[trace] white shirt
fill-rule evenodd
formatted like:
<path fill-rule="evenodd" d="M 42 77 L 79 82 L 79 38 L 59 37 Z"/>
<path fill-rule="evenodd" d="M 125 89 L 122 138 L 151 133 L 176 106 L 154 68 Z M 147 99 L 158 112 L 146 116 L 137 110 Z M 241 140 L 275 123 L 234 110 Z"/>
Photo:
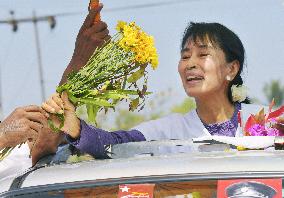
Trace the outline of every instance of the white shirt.
<path fill-rule="evenodd" d="M 139 131 L 143 134 L 147 141 L 156 140 L 164 140 L 175 139 L 184 140 L 201 137 L 205 136 L 209 136 L 211 135 L 208 131 L 204 126 L 197 114 L 195 109 L 184 115 L 175 113 L 159 119 L 146 122 L 139 125 L 133 128 Z M 262 106 L 251 104 L 241 104 L 242 116 L 242 122 L 244 125 L 249 116 L 256 113 L 261 110 Z M 236 136 L 243 136 L 242 130 L 237 128 Z"/>
<path fill-rule="evenodd" d="M 7 177 L 14 177 L 14 176 L 24 172 L 26 170 L 32 166 L 32 159 L 28 157 L 30 153 L 29 148 L 27 144 L 23 144 L 20 148 L 16 147 L 6 158 L 1 161 L 0 162 L 0 180 L 1 180 Z"/>

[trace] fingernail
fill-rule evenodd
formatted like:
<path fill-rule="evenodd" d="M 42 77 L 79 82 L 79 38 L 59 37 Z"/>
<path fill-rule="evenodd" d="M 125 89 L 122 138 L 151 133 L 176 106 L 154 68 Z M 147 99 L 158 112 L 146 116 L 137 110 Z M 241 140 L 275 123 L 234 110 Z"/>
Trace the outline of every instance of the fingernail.
<path fill-rule="evenodd" d="M 62 110 L 61 110 L 57 113 L 62 114 L 65 112 Z"/>
<path fill-rule="evenodd" d="M 51 110 L 52 113 L 55 113 L 55 109 L 53 107 Z"/>

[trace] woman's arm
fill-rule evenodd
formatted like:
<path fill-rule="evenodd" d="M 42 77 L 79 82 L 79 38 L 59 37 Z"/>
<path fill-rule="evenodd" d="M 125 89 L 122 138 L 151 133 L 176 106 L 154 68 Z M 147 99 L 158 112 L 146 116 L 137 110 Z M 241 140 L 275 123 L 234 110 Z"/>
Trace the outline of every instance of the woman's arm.
<path fill-rule="evenodd" d="M 107 152 L 105 148 L 110 145 L 132 142 L 145 141 L 145 138 L 142 133 L 137 130 L 124 131 L 120 131 L 110 132 L 103 130 L 87 124 L 85 121 L 81 120 L 81 131 L 80 136 L 76 139 L 72 138 L 71 136 L 67 135 L 67 139 L 69 142 L 71 144 L 81 151 L 90 154 L 94 156 L 98 159 L 107 158 Z"/>
<path fill-rule="evenodd" d="M 125 131 L 108 132 L 97 128 L 87 124 L 85 122 L 78 119 L 75 113 L 75 108 L 73 104 L 68 100 L 67 92 L 64 92 L 61 97 L 57 94 L 52 95 L 44 104 L 43 102 L 42 108 L 46 111 L 53 114 L 56 113 L 64 113 L 65 120 L 63 128 L 61 130 L 67 134 L 67 138 L 69 142 L 81 151 L 88 153 L 98 158 L 105 158 L 106 156 L 105 146 L 115 144 L 140 141 L 145 141 L 145 138 L 142 133 L 137 130 Z M 51 115 L 50 117 L 55 125 L 58 127 L 60 122 L 56 116 Z"/>

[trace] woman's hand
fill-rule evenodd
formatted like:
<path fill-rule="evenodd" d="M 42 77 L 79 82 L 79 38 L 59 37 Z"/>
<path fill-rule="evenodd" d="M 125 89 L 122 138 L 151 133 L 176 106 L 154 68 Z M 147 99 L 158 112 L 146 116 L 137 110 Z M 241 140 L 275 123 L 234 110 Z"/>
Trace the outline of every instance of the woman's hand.
<path fill-rule="evenodd" d="M 50 118 L 53 122 L 56 127 L 58 128 L 60 124 L 60 121 L 56 115 L 53 115 L 57 113 L 60 114 L 64 114 L 65 119 L 63 128 L 61 130 L 68 134 L 73 138 L 78 138 L 80 134 L 80 121 L 77 117 L 75 112 L 75 108 L 73 104 L 69 101 L 68 96 L 66 92 L 62 92 L 64 93 L 61 96 L 57 93 L 52 95 L 47 101 L 42 104 L 42 108 L 47 112 L 50 113 Z"/>

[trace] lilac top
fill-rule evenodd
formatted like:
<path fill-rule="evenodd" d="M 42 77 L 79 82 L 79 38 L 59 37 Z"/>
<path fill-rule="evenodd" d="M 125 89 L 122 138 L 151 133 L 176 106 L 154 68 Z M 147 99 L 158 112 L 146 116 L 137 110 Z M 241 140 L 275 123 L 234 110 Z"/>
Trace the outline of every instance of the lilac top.
<path fill-rule="evenodd" d="M 67 140 L 70 144 L 74 146 L 82 152 L 84 152 L 90 154 L 94 156 L 98 159 L 107 158 L 107 152 L 105 148 L 110 145 L 132 142 L 146 141 L 146 140 L 142 133 L 136 130 L 126 131 L 119 131 L 109 132 L 95 127 L 87 124 L 85 121 L 81 120 L 81 131 L 80 135 L 78 139 L 74 139 L 70 136 L 68 135 L 66 136 Z"/>
<path fill-rule="evenodd" d="M 241 105 L 240 103 L 236 103 L 235 106 L 235 110 L 233 115 L 231 119 L 227 121 L 220 123 L 211 124 L 207 124 L 203 123 L 203 124 L 208 131 L 211 135 L 224 136 L 229 136 L 234 137 L 238 126 L 238 113 L 240 109 L 241 111 Z"/>
<path fill-rule="evenodd" d="M 69 143 L 74 146 L 82 152 L 90 154 L 94 156 L 98 159 L 106 158 L 108 157 L 106 149 L 106 146 L 123 143 L 132 142 L 146 141 L 146 139 L 140 131 L 136 130 L 124 131 L 122 130 L 111 132 L 106 131 L 87 124 L 85 121 L 81 120 L 81 131 L 80 135 L 78 139 L 74 139 L 67 135 L 66 137 Z M 238 122 L 237 114 L 241 107 L 241 103 L 235 103 L 235 110 L 233 115 L 231 119 L 222 123 L 210 124 L 208 125 L 204 123 L 203 124 L 208 131 L 212 135 L 231 136 L 235 136 L 236 130 L 237 130 Z"/>

